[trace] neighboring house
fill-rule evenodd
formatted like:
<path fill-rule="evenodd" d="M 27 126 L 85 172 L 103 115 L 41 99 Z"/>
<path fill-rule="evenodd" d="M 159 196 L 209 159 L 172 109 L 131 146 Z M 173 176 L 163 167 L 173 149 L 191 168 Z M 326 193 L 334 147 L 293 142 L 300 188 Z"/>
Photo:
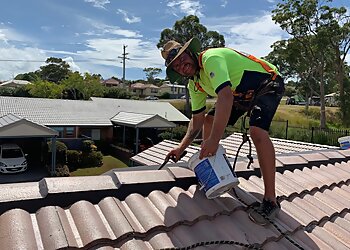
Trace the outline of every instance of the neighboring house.
<path fill-rule="evenodd" d="M 78 138 L 82 136 L 90 137 L 95 140 L 100 140 L 111 141 L 115 136 L 118 120 L 113 119 L 118 114 L 122 112 L 131 113 L 134 115 L 150 115 L 141 122 L 151 118 L 153 122 L 155 115 L 163 127 L 164 121 L 181 124 L 189 121 L 188 118 L 170 104 L 166 102 L 152 102 L 122 99 L 94 98 L 90 101 L 34 98 L 10 97 L 0 96 L 0 117 L 11 113 L 45 126 L 52 128 L 59 132 L 59 138 Z M 129 123 L 132 128 L 137 125 Z M 129 125 L 124 123 L 121 126 Z M 157 128 L 156 123 L 153 127 Z"/>
<path fill-rule="evenodd" d="M 325 100 L 326 106 L 329 106 L 334 107 L 339 105 L 338 101 L 338 97 L 339 97 L 338 93 L 334 93 L 336 92 L 329 94 L 325 95 Z"/>
<path fill-rule="evenodd" d="M 276 193 L 281 204 L 281 210 L 272 224 L 261 226 L 250 221 L 248 214 L 254 202 L 262 202 L 264 186 L 258 163 L 252 169 L 241 171 L 235 168 L 240 184 L 229 192 L 211 200 L 207 199 L 193 172 L 184 167 L 171 167 L 158 170 L 160 164 L 152 168 L 138 167 L 112 170 L 100 176 L 48 178 L 44 178 L 40 182 L 18 183 L 2 185 L 2 194 L 0 198 L 0 249 L 149 249 L 350 249 L 350 190 L 349 186 L 350 174 L 350 150 L 332 150 L 328 152 L 314 152 L 303 156 L 299 153 L 283 156 L 277 155 L 277 160 L 282 163 L 276 175 Z"/>
<path fill-rule="evenodd" d="M 24 80 L 17 80 L 13 79 L 13 80 L 6 81 L 0 84 L 0 87 L 9 87 L 13 88 L 20 87 L 24 86 L 28 84 L 31 84 L 31 82 Z"/>
<path fill-rule="evenodd" d="M 168 93 L 170 94 L 170 98 L 179 98 L 185 95 L 186 91 L 186 86 L 182 85 L 178 85 L 167 83 L 166 83 L 161 86 L 160 87 L 160 95 L 165 94 L 163 93 Z"/>
<path fill-rule="evenodd" d="M 131 84 L 130 88 L 130 92 L 140 97 L 151 96 L 159 96 L 159 89 L 161 89 L 157 86 L 152 84 L 134 83 L 136 84 Z"/>
<path fill-rule="evenodd" d="M 117 80 L 113 78 L 108 78 L 110 79 L 104 80 L 102 81 L 101 84 L 106 87 L 121 87 L 123 86 L 121 81 Z"/>

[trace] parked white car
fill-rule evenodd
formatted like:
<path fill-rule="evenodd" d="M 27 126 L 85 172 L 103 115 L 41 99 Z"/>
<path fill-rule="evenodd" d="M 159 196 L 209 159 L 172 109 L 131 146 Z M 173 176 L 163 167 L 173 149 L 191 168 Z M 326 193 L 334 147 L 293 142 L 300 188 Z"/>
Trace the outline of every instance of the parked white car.
<path fill-rule="evenodd" d="M 25 171 L 27 168 L 27 163 L 26 156 L 18 145 L 14 144 L 4 144 L 0 145 L 0 173 L 16 173 Z"/>

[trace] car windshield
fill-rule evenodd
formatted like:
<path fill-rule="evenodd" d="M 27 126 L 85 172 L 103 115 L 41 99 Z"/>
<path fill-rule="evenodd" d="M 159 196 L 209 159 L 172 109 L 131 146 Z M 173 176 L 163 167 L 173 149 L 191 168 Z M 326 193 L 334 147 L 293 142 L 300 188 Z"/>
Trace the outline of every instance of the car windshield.
<path fill-rule="evenodd" d="M 19 149 L 3 149 L 2 152 L 2 158 L 18 158 L 23 157 L 23 154 L 21 150 Z"/>

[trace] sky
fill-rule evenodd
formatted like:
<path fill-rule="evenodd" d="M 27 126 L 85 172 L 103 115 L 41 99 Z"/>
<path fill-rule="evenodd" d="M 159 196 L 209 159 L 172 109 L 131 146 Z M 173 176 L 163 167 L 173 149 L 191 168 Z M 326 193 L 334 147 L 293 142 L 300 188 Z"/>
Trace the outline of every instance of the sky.
<path fill-rule="evenodd" d="M 287 34 L 271 20 L 271 12 L 276 6 L 279 0 L 204 0 L 200 1 L 190 0 L 54 0 L 0 0 L 1 11 L 0 20 L 0 80 L 10 80 L 18 74 L 38 70 L 48 57 L 58 57 L 67 61 L 73 71 L 86 72 L 93 74 L 101 74 L 105 80 L 113 76 L 122 78 L 123 72 L 121 58 L 125 44 L 127 56 L 125 78 L 129 80 L 147 79 L 143 69 L 149 67 L 161 68 L 163 72 L 158 77 L 165 78 L 165 72 L 164 61 L 157 46 L 162 30 L 173 27 L 176 21 L 190 14 L 198 15 L 200 22 L 210 30 L 214 30 L 225 36 L 226 46 L 255 55 L 259 57 L 266 56 L 271 50 L 270 46 L 276 41 L 288 38 Z M 336 4 L 347 7 L 350 11 L 350 0 L 336 0 Z"/>

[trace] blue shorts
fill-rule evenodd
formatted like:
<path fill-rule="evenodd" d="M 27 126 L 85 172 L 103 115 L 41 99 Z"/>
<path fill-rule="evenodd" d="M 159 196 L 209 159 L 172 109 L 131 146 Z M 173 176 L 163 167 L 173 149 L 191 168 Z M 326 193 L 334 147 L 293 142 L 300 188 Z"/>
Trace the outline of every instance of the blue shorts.
<path fill-rule="evenodd" d="M 250 114 L 249 125 L 258 127 L 267 131 L 269 131 L 270 126 L 273 118 L 276 112 L 278 106 L 284 93 L 284 83 L 283 78 L 279 77 L 274 81 L 279 84 L 274 93 L 267 94 L 257 97 L 255 101 Z M 234 125 L 240 117 L 246 113 L 246 110 L 241 109 L 233 104 L 231 114 L 227 125 Z M 206 114 L 214 116 L 215 112 L 215 106 Z M 244 107 L 247 107 L 251 104 L 247 102 L 240 102 L 239 104 Z"/>

